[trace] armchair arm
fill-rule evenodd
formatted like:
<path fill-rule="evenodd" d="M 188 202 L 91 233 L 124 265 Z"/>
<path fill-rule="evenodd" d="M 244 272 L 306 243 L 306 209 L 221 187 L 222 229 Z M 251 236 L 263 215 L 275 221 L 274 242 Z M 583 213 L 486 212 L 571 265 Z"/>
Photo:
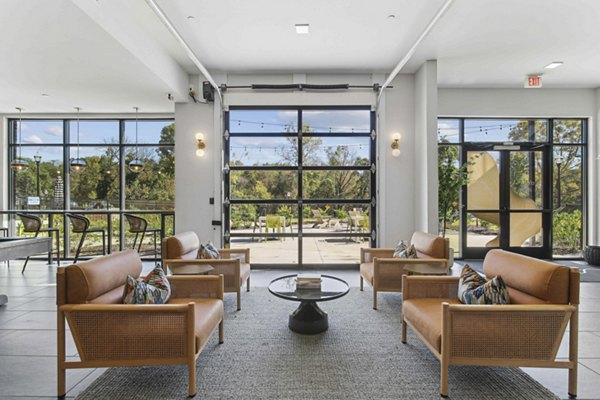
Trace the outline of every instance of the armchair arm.
<path fill-rule="evenodd" d="M 392 257 L 395 250 L 394 248 L 360 248 L 360 262 L 362 263 L 369 262 L 373 262 L 375 257 Z"/>
<path fill-rule="evenodd" d="M 381 263 L 394 263 L 407 265 L 424 264 L 438 264 L 447 265 L 449 259 L 429 258 L 384 258 L 375 256 L 375 260 Z"/>
<path fill-rule="evenodd" d="M 173 274 L 183 275 L 188 274 L 192 274 L 192 275 L 204 273 L 212 271 L 220 264 L 227 264 L 231 263 L 232 259 L 165 259 L 163 262 L 163 268 L 166 272 L 166 267 L 170 267 Z"/>
<path fill-rule="evenodd" d="M 480 365 L 482 360 L 489 365 L 499 364 L 501 360 L 518 362 L 520 366 L 533 366 L 536 362 L 554 360 L 570 317 L 578 311 L 574 305 L 462 305 L 442 303 L 443 320 L 448 326 L 443 329 L 442 343 L 446 340 L 450 357 L 456 362 L 478 359 Z"/>
<path fill-rule="evenodd" d="M 59 319 L 64 314 L 68 322 L 82 362 L 89 362 L 107 366 L 117 361 L 126 362 L 131 360 L 148 359 L 186 359 L 190 351 L 195 352 L 194 348 L 188 345 L 194 341 L 195 335 L 193 327 L 195 319 L 194 303 L 187 304 L 139 305 L 105 304 L 90 304 L 64 305 L 59 307 Z"/>
<path fill-rule="evenodd" d="M 241 255 L 243 256 L 242 260 L 246 263 L 250 263 L 250 249 L 248 248 L 230 248 L 228 249 L 220 249 L 218 250 L 219 252 L 222 256 L 222 258 L 231 259 L 233 254 L 234 255 Z"/>
<path fill-rule="evenodd" d="M 457 298 L 459 277 L 451 276 L 409 276 L 405 275 L 403 278 L 403 293 L 403 300 L 414 298 Z"/>
<path fill-rule="evenodd" d="M 169 275 L 168 279 L 171 285 L 172 292 L 170 297 L 175 298 L 217 298 L 223 300 L 224 286 L 224 280 L 223 275 Z"/>

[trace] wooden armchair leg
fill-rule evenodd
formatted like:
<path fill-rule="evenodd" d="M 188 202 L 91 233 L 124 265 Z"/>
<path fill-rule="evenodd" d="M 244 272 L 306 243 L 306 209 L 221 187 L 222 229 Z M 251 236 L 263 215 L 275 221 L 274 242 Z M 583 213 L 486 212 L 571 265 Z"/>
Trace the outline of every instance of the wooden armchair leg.
<path fill-rule="evenodd" d="M 574 364 L 573 367 L 569 369 L 568 382 L 568 394 L 570 398 L 575 398 L 577 395 L 577 386 L 578 364 L 578 334 L 579 330 L 578 317 L 578 310 L 572 314 L 570 319 L 569 352 L 569 360 L 575 363 Z"/>
<path fill-rule="evenodd" d="M 57 381 L 57 397 L 60 398 L 64 398 L 66 394 L 66 372 L 65 368 L 61 366 L 61 362 L 59 361 Z"/>
<path fill-rule="evenodd" d="M 65 318 L 63 313 L 59 309 L 57 317 L 57 386 L 57 397 L 61 398 L 66 395 L 66 370 L 64 366 L 65 359 L 66 353 L 65 330 Z"/>
<path fill-rule="evenodd" d="M 361 274 L 360 279 L 360 291 L 363 291 L 363 278 Z"/>
<path fill-rule="evenodd" d="M 188 393 L 189 397 L 194 397 L 196 394 L 196 362 L 195 358 L 191 357 L 194 359 L 188 365 L 188 380 L 189 378 L 188 387 Z"/>
<path fill-rule="evenodd" d="M 444 397 L 444 398 L 448 397 L 448 366 L 446 361 L 445 363 L 442 357 L 442 360 L 440 364 L 441 365 L 440 386 L 440 396 Z"/>
<path fill-rule="evenodd" d="M 247 292 L 251 291 L 250 290 L 250 277 L 248 276 L 246 284 L 247 288 Z"/>
<path fill-rule="evenodd" d="M 240 311 L 241 309 L 241 292 L 240 288 L 238 288 L 237 293 L 237 311 Z"/>
<path fill-rule="evenodd" d="M 568 388 L 568 394 L 569 398 L 573 399 L 577 397 L 577 364 L 576 364 L 571 368 L 569 369 Z"/>
<path fill-rule="evenodd" d="M 377 310 L 377 290 L 376 292 L 375 287 L 373 287 L 373 309 L 376 310 Z"/>
<path fill-rule="evenodd" d="M 224 322 L 222 319 L 221 322 L 219 324 L 219 344 L 222 344 L 224 341 Z"/>
<path fill-rule="evenodd" d="M 404 319 L 402 319 L 402 324 L 401 337 L 401 341 L 404 345 L 405 344 L 407 343 L 407 325 Z"/>

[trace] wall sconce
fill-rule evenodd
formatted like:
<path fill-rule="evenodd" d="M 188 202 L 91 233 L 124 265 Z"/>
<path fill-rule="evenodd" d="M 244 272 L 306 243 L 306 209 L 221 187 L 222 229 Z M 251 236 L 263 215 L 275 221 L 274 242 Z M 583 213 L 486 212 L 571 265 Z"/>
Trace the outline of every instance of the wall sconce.
<path fill-rule="evenodd" d="M 195 134 L 195 138 L 197 143 L 196 157 L 203 157 L 205 153 L 205 150 L 204 150 L 206 146 L 204 140 L 204 134 L 199 132 Z"/>
<path fill-rule="evenodd" d="M 401 137 L 400 133 L 394 133 L 392 136 L 392 141 L 391 145 L 392 151 L 392 156 L 395 157 L 399 157 L 400 153 L 399 145 L 399 141 Z"/>

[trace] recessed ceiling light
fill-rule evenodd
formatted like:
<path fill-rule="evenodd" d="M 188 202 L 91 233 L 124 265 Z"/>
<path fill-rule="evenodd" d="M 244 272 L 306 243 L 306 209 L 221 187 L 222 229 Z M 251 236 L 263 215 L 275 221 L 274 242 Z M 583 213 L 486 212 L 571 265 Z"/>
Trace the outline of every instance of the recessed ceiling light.
<path fill-rule="evenodd" d="M 187 16 L 187 19 L 195 19 L 195 16 L 191 15 Z"/>
<path fill-rule="evenodd" d="M 389 19 L 395 19 L 396 16 L 393 14 L 391 14 L 386 17 Z"/>
<path fill-rule="evenodd" d="M 308 34 L 309 32 L 309 24 L 295 24 L 296 33 L 299 34 Z"/>
<path fill-rule="evenodd" d="M 42 93 L 41 96 L 44 97 L 49 97 L 50 95 L 46 93 Z"/>
<path fill-rule="evenodd" d="M 563 62 L 561 61 L 554 61 L 556 62 L 552 62 L 544 67 L 544 68 L 549 69 L 554 69 L 563 65 Z"/>

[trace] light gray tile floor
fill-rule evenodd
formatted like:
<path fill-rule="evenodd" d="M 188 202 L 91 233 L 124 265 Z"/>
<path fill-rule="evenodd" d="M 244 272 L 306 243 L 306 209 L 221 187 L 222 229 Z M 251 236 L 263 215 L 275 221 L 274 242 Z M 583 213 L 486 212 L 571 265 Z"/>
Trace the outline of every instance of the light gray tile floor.
<path fill-rule="evenodd" d="M 9 294 L 9 304 L 0 308 L 0 400 L 56 398 L 56 334 L 55 267 L 51 267 L 40 261 L 31 261 L 25 273 L 21 275 L 22 262 L 16 261 L 11 263 L 10 269 L 0 263 L 0 293 Z M 581 301 L 579 349 L 579 399 L 600 399 L 600 283 L 581 283 Z M 563 399 L 567 397 L 567 370 L 526 368 L 526 372 Z M 73 398 L 101 375 L 104 369 L 68 370 L 67 375 L 68 397 Z M 265 288 L 270 281 L 282 275 L 295 273 L 290 270 L 252 270 L 252 288 Z M 359 275 L 357 270 L 325 270 L 316 272 L 338 276 L 354 287 L 359 286 Z M 558 357 L 566 357 L 568 353 L 568 334 L 559 350 Z M 68 334 L 67 355 L 76 356 L 76 347 Z M 151 270 L 152 264 L 146 263 L 144 269 Z M 452 270 L 454 274 L 458 274 L 458 266 Z"/>

